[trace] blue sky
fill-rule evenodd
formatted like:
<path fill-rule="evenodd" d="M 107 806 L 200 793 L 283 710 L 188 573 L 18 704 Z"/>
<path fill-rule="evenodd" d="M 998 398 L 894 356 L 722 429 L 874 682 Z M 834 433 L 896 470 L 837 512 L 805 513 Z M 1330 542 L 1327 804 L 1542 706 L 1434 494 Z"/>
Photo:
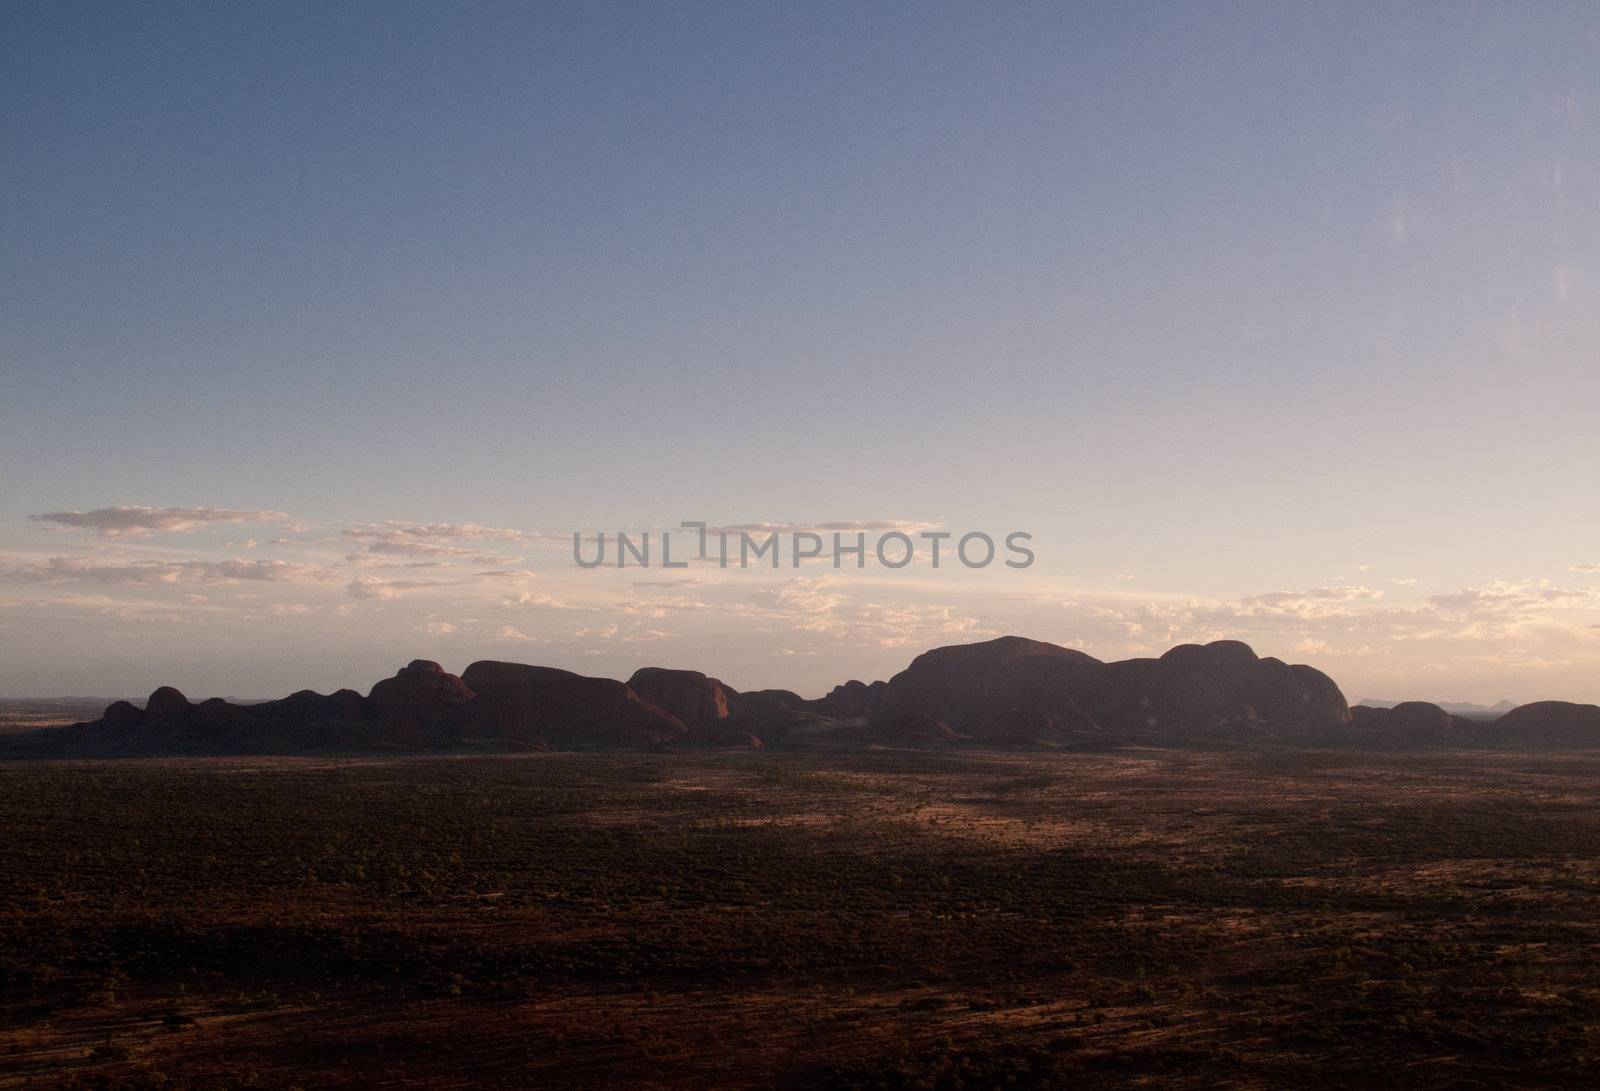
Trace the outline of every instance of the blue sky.
<path fill-rule="evenodd" d="M 571 5 L 13 5 L 0 14 L 0 131 L 7 166 L 0 190 L 0 693 L 141 692 L 169 680 L 197 691 L 269 695 L 314 682 L 363 685 L 409 656 L 523 658 L 624 675 L 643 661 L 702 666 L 738 685 L 816 689 L 853 674 L 884 674 L 927 645 L 1017 630 L 1117 657 L 1222 633 L 1331 670 L 1353 696 L 1600 696 L 1600 448 L 1600 12 L 1591 5 Z M 725 523 L 884 520 L 1035 534 L 1040 562 L 1026 573 L 709 576 L 645 618 L 625 606 L 648 591 L 617 574 L 586 581 L 537 535 L 576 529 L 643 529 L 695 518 Z M 433 582 L 353 556 L 351 531 L 376 526 L 495 529 L 512 583 L 477 577 L 470 556 L 411 553 Z M 133 506 L 283 514 L 263 520 L 72 526 L 27 517 Z M 280 561 L 247 580 L 221 569 L 150 564 Z M 532 587 L 567 609 L 507 606 Z M 389 581 L 381 598 L 351 591 L 357 577 Z"/>

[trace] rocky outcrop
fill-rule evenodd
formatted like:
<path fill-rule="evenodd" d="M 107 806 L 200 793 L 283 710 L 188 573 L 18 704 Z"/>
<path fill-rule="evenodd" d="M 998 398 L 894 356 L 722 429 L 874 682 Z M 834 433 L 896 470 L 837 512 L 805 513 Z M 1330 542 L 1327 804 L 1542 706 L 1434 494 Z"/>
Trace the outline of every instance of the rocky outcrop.
<path fill-rule="evenodd" d="M 242 719 L 254 722 L 299 720 L 329 724 L 352 723 L 369 718 L 377 719 L 385 706 L 409 716 L 402 695 L 405 689 L 390 686 L 391 680 L 385 680 L 374 686 L 374 692 L 384 692 L 385 700 L 370 702 L 355 690 L 341 689 L 330 695 L 324 695 L 312 690 L 302 690 L 280 700 L 238 708 Z M 439 702 L 427 699 L 429 705 L 459 703 L 449 700 Z M 405 685 L 415 684 L 411 679 Z"/>
<path fill-rule="evenodd" d="M 1545 745 L 1591 746 L 1600 744 L 1600 706 L 1557 701 L 1543 701 L 1518 706 L 1493 722 L 1487 732 L 1496 742 L 1506 745 L 1521 743 L 1535 743 Z"/>
<path fill-rule="evenodd" d="M 708 725 L 725 720 L 741 711 L 738 695 L 721 681 L 696 671 L 653 667 L 638 669 L 626 683 L 643 701 L 667 712 L 689 726 Z"/>
<path fill-rule="evenodd" d="M 118 727 L 137 725 L 142 722 L 144 714 L 142 709 L 126 700 L 119 700 L 108 706 L 103 714 L 101 722 L 109 726 Z"/>
<path fill-rule="evenodd" d="M 939 648 L 917 656 L 907 668 L 891 678 L 877 714 L 884 717 L 918 717 L 945 723 L 955 732 L 987 739 L 1013 734 L 1018 711 L 1042 713 L 1048 719 L 1080 724 L 1085 716 L 1082 700 L 1092 694 L 1107 665 L 1087 654 L 1056 645 L 1015 636 L 1008 636 L 985 642 Z"/>
<path fill-rule="evenodd" d="M 1436 704 L 1418 701 L 1407 701 L 1390 708 L 1386 726 L 1390 729 L 1410 735 L 1434 735 L 1447 736 L 1458 730 L 1458 719 Z"/>
<path fill-rule="evenodd" d="M 888 682 L 876 681 L 870 684 L 853 679 L 835 687 L 825 697 L 810 703 L 813 711 L 820 715 L 841 720 L 864 720 L 881 712 L 885 705 L 889 690 Z"/>
<path fill-rule="evenodd" d="M 230 704 L 221 698 L 209 698 L 199 703 L 194 710 L 193 721 L 196 727 L 210 731 L 222 730 L 233 726 L 240 722 L 240 707 Z"/>
<path fill-rule="evenodd" d="M 681 740 L 685 745 L 718 748 L 751 749 L 763 749 L 767 744 L 762 737 L 746 729 L 738 716 L 690 726 L 688 732 Z"/>
<path fill-rule="evenodd" d="M 617 680 L 587 677 L 560 669 L 493 661 L 471 663 L 461 679 L 476 695 L 470 712 L 474 726 L 500 739 L 576 749 L 657 744 L 679 739 L 688 732 L 682 720 L 646 702 L 627 685 Z"/>
<path fill-rule="evenodd" d="M 1261 656 L 1237 640 L 1177 646 L 1159 657 L 1107 662 L 1057 645 L 1013 636 L 926 651 L 887 682 L 847 682 L 814 702 L 782 689 L 741 693 L 700 671 L 642 668 L 626 683 L 552 668 L 493 661 L 474 662 L 459 678 L 432 661 L 415 660 L 362 695 L 346 688 L 326 696 L 306 689 L 271 703 L 236 705 L 214 698 L 196 705 L 171 686 L 156 690 L 143 710 L 127 702 L 112 703 L 99 721 L 0 740 L 3 752 L 160 753 L 285 753 L 387 750 L 636 748 L 661 746 L 802 747 L 1098 746 L 1289 743 L 1319 746 L 1600 746 L 1600 706 L 1545 702 L 1519 706 L 1488 726 L 1424 701 L 1350 710 L 1332 679 L 1310 667 Z"/>
<path fill-rule="evenodd" d="M 430 747 L 457 744 L 466 736 L 469 721 L 467 707 L 475 695 L 461 678 L 445 672 L 440 664 L 426 660 L 414 660 L 392 677 L 374 684 L 367 698 L 370 713 L 380 722 L 375 736 L 385 745 L 404 747 Z M 330 713 L 337 717 L 338 711 L 331 699 L 308 691 L 291 696 L 288 701 L 301 703 L 321 716 Z"/>
<path fill-rule="evenodd" d="M 811 703 L 792 691 L 781 689 L 765 689 L 754 691 L 744 691 L 738 694 L 743 705 L 756 704 L 768 709 L 803 710 Z"/>
<path fill-rule="evenodd" d="M 374 685 L 368 699 L 380 708 L 411 713 L 430 710 L 435 706 L 460 704 L 471 700 L 474 694 L 461 678 L 447 673 L 436 661 L 414 660 L 392 677 Z M 302 697 L 321 698 L 312 691 L 302 691 L 289 699 Z"/>
<path fill-rule="evenodd" d="M 993 742 L 1071 742 L 1110 734 L 1215 737 L 1218 731 L 1264 724 L 1325 726 L 1349 723 L 1350 713 L 1342 693 L 1329 677 L 1309 667 L 1260 657 L 1247 645 L 1233 640 L 1175 647 L 1159 658 L 1105 663 L 1082 652 L 1010 635 L 986 642 L 935 649 L 917 657 L 907 669 L 894 676 L 873 715 L 879 719 L 912 715 L 944 722 L 958 733 Z"/>
<path fill-rule="evenodd" d="M 1387 708 L 1362 705 L 1350 707 L 1351 719 L 1347 737 L 1354 741 L 1360 741 L 1386 747 L 1423 743 L 1435 744 L 1473 742 L 1481 732 L 1481 725 L 1451 714 L 1439 705 L 1427 702 L 1407 701 Z"/>
<path fill-rule="evenodd" d="M 1350 710 L 1335 682 L 1309 666 L 1287 664 L 1273 657 L 1260 658 L 1248 645 L 1235 641 L 1220 641 L 1205 645 L 1180 645 L 1157 659 L 1137 659 L 1111 663 L 1095 681 L 1084 708 L 1106 729 L 1180 733 L 1253 723 L 1310 726 L 1349 724 Z"/>
<path fill-rule="evenodd" d="M 147 724 L 160 724 L 168 726 L 187 726 L 191 719 L 193 707 L 186 697 L 174 687 L 164 686 L 154 691 L 147 700 L 142 721 Z"/>
<path fill-rule="evenodd" d="M 763 748 L 769 740 L 781 740 L 796 721 L 804 717 L 805 702 L 797 695 L 783 691 L 767 691 L 750 695 L 741 694 L 719 680 L 693 670 L 646 667 L 635 672 L 626 684 L 647 705 L 662 710 L 683 723 L 687 729 L 686 743 L 703 747 Z"/>
<path fill-rule="evenodd" d="M 1104 729 L 1072 701 L 1061 701 L 1051 705 L 1048 712 L 1037 703 L 1020 704 L 987 729 L 985 739 L 999 744 L 1016 745 L 1039 744 L 1049 746 L 1072 745 L 1094 741 L 1105 737 Z"/>
<path fill-rule="evenodd" d="M 943 721 L 929 715 L 908 711 L 902 711 L 883 716 L 873 721 L 868 729 L 858 737 L 870 745 L 903 747 L 942 746 L 961 741 L 961 736 Z"/>

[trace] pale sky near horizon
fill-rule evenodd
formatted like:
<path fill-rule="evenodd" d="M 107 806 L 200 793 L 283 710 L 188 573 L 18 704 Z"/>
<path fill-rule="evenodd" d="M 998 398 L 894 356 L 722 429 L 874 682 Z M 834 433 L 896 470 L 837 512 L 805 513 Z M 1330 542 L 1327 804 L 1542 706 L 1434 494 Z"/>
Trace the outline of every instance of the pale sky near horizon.
<path fill-rule="evenodd" d="M 169 682 L 197 697 L 369 686 L 410 658 L 523 660 L 620 677 L 647 663 L 702 668 L 741 688 L 784 686 L 812 696 L 849 677 L 887 677 L 923 648 L 1015 631 L 1116 659 L 1225 635 L 1330 672 L 1349 697 L 1600 700 L 1600 7 L 1574 4 L 442 5 L 14 5 L 0 12 L 0 695 L 137 695 Z M 1034 534 L 1032 569 L 578 571 L 563 536 L 576 529 L 644 531 L 698 518 L 719 524 L 858 522 Z"/>

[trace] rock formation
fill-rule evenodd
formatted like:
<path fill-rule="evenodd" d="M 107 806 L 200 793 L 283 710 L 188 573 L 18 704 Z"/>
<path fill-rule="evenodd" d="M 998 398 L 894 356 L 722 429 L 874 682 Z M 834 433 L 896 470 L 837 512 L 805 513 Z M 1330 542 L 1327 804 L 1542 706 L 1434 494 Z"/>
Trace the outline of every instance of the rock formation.
<path fill-rule="evenodd" d="M 688 733 L 686 725 L 676 717 L 644 701 L 628 685 L 612 679 L 592 678 L 559 669 L 493 661 L 479 661 L 468 666 L 461 679 L 476 695 L 470 712 L 474 725 L 500 739 L 578 749 L 598 747 L 650 745 L 673 741 Z"/>
<path fill-rule="evenodd" d="M 1158 657 L 1106 663 L 1073 649 L 1015 636 L 924 652 L 886 682 L 849 681 L 814 702 L 784 690 L 741 692 L 699 671 L 644 667 L 625 682 L 546 667 L 491 661 L 475 662 L 457 678 L 432 661 L 415 660 L 372 687 L 367 697 L 347 688 L 326 696 L 306 689 L 276 701 L 238 706 L 214 697 L 196 705 L 171 686 L 155 690 L 143 709 L 123 700 L 110 705 L 99 721 L 0 739 L 0 753 L 276 753 L 462 749 L 582 749 L 674 746 L 797 747 L 1101 746 L 1271 743 L 1397 747 L 1415 745 L 1600 746 L 1600 706 L 1545 701 L 1514 708 L 1489 726 L 1425 702 L 1350 709 L 1332 679 L 1310 667 L 1261 656 L 1237 640 L 1177 646 Z"/>
<path fill-rule="evenodd" d="M 1110 728 L 1171 733 L 1257 723 L 1310 726 L 1346 725 L 1352 717 L 1344 697 L 1332 679 L 1308 666 L 1287 664 L 1277 658 L 1260 658 L 1248 645 L 1235 641 L 1219 641 L 1204 645 L 1179 645 L 1157 659 L 1135 659 L 1108 664 L 1096 681 L 1084 707 L 1097 722 Z"/>
<path fill-rule="evenodd" d="M 177 689 L 169 686 L 163 686 L 154 691 L 148 699 L 144 711 L 143 721 L 148 724 L 161 724 L 169 726 L 187 726 L 193 713 L 193 707 L 186 697 Z"/>
<path fill-rule="evenodd" d="M 374 684 L 368 699 L 381 708 L 405 711 L 409 714 L 435 706 L 460 704 L 472 700 L 474 693 L 461 678 L 445 672 L 439 663 L 426 660 L 414 660 L 392 677 Z M 289 699 L 302 696 L 321 697 L 310 691 L 302 691 Z"/>
<path fill-rule="evenodd" d="M 440 664 L 426 660 L 414 660 L 392 677 L 374 684 L 366 701 L 382 722 L 384 740 L 393 745 L 412 747 L 446 745 L 462 740 L 468 723 L 466 707 L 475 695 L 461 678 L 445 672 Z M 312 692 L 291 696 L 290 701 L 300 700 L 325 707 L 329 700 Z"/>
<path fill-rule="evenodd" d="M 1404 746 L 1421 743 L 1432 744 L 1464 743 L 1477 745 L 1481 740 L 1482 724 L 1451 714 L 1439 705 L 1427 702 L 1407 701 L 1386 708 L 1364 705 L 1351 707 L 1350 738 L 1382 747 Z"/>
<path fill-rule="evenodd" d="M 1014 734 L 1018 712 L 1038 712 L 1051 722 L 1060 721 L 1078 727 L 1088 723 L 1081 702 L 1093 692 L 1107 665 L 1085 653 L 1015 635 L 980 643 L 943 647 L 918 655 L 907 668 L 891 678 L 879 712 L 886 717 L 923 717 L 943 722 L 958 733 L 988 738 Z"/>
<path fill-rule="evenodd" d="M 878 681 L 868 684 L 853 679 L 833 688 L 827 695 L 811 704 L 814 710 L 819 714 L 843 720 L 863 720 L 881 712 L 889 690 L 888 683 Z"/>
<path fill-rule="evenodd" d="M 626 683 L 642 700 L 669 713 L 687 725 L 709 725 L 729 718 L 739 712 L 739 703 L 734 691 L 719 680 L 696 671 L 653 667 L 645 667 L 636 671 Z"/>
<path fill-rule="evenodd" d="M 1542 701 L 1519 706 L 1506 713 L 1491 725 L 1487 732 L 1501 744 L 1534 743 L 1545 745 L 1591 746 L 1600 744 L 1600 706 L 1557 701 Z"/>

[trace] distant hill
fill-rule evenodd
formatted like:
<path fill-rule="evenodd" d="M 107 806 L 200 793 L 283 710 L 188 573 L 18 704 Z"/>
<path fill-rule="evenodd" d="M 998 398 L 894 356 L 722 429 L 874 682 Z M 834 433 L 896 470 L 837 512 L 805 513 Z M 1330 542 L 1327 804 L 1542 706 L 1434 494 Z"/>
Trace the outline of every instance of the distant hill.
<path fill-rule="evenodd" d="M 849 681 L 815 701 L 781 690 L 743 692 L 695 670 L 643 668 L 625 682 L 534 665 L 489 661 L 474 662 L 458 677 L 432 661 L 416 660 L 362 694 L 349 688 L 325 695 L 307 689 L 278 700 L 250 704 L 214 698 L 196 703 L 172 687 L 161 687 L 143 704 L 114 701 L 94 719 L 0 739 L 0 756 L 240 754 L 631 749 L 699 747 L 989 747 L 1100 748 L 1130 746 L 1401 746 L 1600 745 L 1600 708 L 1552 702 L 1521 706 L 1491 723 L 1499 706 L 1366 701 L 1351 709 L 1333 679 L 1312 667 L 1259 656 L 1247 644 L 1227 640 L 1174 647 L 1159 657 L 1110 662 L 1047 642 L 1010 636 L 929 650 L 887 681 Z"/>
<path fill-rule="evenodd" d="M 1506 698 L 1491 706 L 1468 702 L 1433 702 L 1450 714 L 1474 718 L 1498 717 L 1517 707 L 1515 703 Z M 1406 702 L 1384 699 L 1363 698 L 1358 705 L 1376 708 L 1392 708 Z"/>

